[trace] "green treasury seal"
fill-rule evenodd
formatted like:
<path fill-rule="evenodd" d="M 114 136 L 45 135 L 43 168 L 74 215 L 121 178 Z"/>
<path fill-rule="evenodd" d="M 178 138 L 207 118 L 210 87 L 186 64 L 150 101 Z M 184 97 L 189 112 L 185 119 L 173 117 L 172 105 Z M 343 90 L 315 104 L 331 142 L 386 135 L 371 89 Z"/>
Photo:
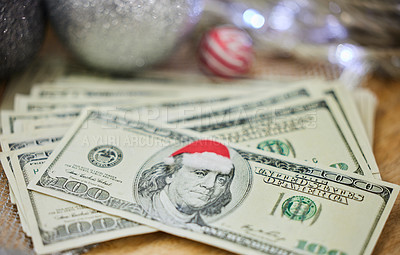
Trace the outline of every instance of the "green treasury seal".
<path fill-rule="evenodd" d="M 271 140 L 266 140 L 262 142 L 261 142 L 257 145 L 257 149 L 279 154 L 284 156 L 288 156 L 291 152 L 295 158 L 295 153 L 293 148 L 289 141 L 286 140 L 286 143 L 280 140 L 276 139 L 269 139 Z"/>
<path fill-rule="evenodd" d="M 310 199 L 306 197 L 300 196 L 294 196 L 284 201 L 282 205 L 282 209 L 283 215 L 284 215 L 291 219 L 299 221 L 303 221 L 309 219 L 314 216 L 317 210 L 317 208 L 314 202 Z"/>
<path fill-rule="evenodd" d="M 122 161 L 123 155 L 122 151 L 118 148 L 114 146 L 110 145 L 101 145 L 93 148 L 88 154 L 88 158 L 89 162 L 95 166 L 103 168 L 109 168 L 114 166 L 118 164 Z"/>

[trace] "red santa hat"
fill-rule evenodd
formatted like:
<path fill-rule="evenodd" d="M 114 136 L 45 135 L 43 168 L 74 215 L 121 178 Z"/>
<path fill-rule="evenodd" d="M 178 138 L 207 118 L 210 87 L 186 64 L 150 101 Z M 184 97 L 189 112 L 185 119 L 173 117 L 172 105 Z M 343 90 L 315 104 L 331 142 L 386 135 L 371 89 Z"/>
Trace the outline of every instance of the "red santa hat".
<path fill-rule="evenodd" d="M 207 169 L 216 171 L 220 172 L 224 174 L 229 174 L 233 166 L 228 148 L 224 145 L 218 142 L 210 140 L 198 140 L 191 143 L 172 153 L 169 157 L 164 160 L 164 164 L 171 165 L 175 162 L 173 157 L 178 155 L 183 154 L 182 163 L 187 166 L 200 169 Z"/>

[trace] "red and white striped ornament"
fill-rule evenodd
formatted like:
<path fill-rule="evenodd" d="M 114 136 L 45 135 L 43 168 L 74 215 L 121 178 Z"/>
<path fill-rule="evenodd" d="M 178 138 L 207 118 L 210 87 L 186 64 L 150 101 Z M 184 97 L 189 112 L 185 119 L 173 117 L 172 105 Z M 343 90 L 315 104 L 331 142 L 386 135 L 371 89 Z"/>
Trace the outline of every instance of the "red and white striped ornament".
<path fill-rule="evenodd" d="M 201 40 L 199 49 L 200 61 L 203 69 L 219 76 L 226 77 L 237 77 L 246 73 L 249 71 L 253 58 L 253 52 L 252 41 L 249 35 L 244 31 L 232 26 L 221 26 L 214 28 L 206 33 Z"/>

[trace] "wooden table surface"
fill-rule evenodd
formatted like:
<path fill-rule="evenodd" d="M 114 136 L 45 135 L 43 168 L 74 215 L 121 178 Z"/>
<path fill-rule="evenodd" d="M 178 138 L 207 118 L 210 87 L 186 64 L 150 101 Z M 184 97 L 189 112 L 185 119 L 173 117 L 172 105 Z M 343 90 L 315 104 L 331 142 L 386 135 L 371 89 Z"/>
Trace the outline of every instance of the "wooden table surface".
<path fill-rule="evenodd" d="M 388 81 L 376 78 L 372 78 L 364 83 L 365 87 L 370 88 L 376 95 L 379 101 L 376 117 L 375 126 L 374 144 L 373 148 L 375 155 L 381 174 L 383 180 L 400 185 L 400 81 Z M 152 254 L 173 254 L 177 255 L 182 254 L 231 254 L 231 253 L 208 245 L 160 232 L 150 234 L 128 237 L 110 241 L 99 244 L 85 254 L 89 255 L 108 254 L 106 255 L 129 254 L 143 254 L 147 255 Z M 373 255 L 400 254 L 400 199 L 398 198 L 374 250 Z"/>

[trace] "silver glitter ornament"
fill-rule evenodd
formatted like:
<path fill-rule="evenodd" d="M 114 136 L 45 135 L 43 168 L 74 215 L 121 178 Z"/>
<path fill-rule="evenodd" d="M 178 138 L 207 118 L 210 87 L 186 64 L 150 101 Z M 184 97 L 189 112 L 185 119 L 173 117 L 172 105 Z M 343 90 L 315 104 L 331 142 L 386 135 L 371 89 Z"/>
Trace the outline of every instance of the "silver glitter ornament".
<path fill-rule="evenodd" d="M 44 38 L 45 24 L 45 20 L 43 12 L 43 7 L 40 0 L 2 0 L 0 3 L 0 78 L 4 78 L 21 69 L 31 61 L 40 48 Z"/>
<path fill-rule="evenodd" d="M 190 32 L 200 17 L 202 10 L 202 0 L 45 0 L 47 9 L 52 23 L 60 38 L 77 57 L 88 65 L 95 68 L 116 73 L 129 73 L 162 61 L 171 54 L 176 46 L 182 39 L 184 35 Z"/>

